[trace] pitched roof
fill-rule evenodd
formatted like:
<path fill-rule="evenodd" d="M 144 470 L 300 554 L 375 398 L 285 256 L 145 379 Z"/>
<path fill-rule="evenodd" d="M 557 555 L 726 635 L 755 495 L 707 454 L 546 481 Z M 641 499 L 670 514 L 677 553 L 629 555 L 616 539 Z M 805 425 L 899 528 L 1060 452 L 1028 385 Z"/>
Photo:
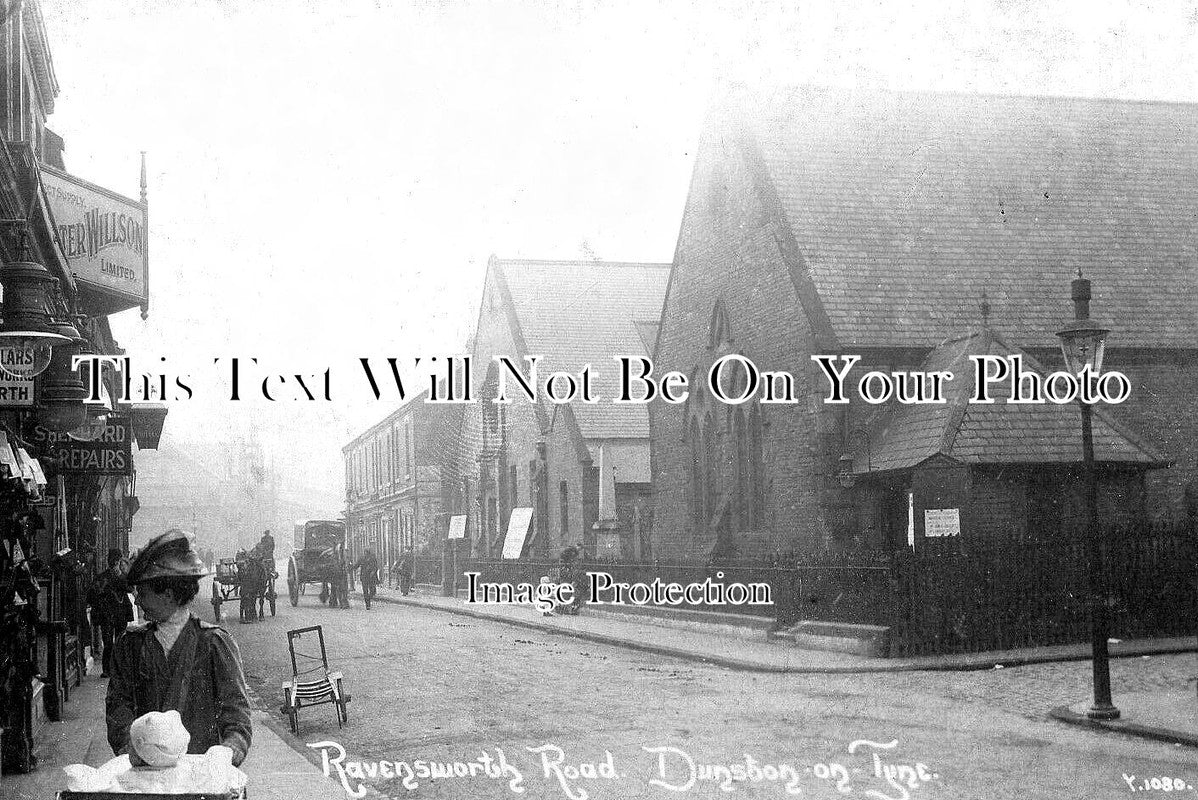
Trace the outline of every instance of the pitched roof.
<path fill-rule="evenodd" d="M 952 372 L 953 378 L 945 383 L 946 404 L 894 405 L 881 416 L 864 449 L 854 453 L 854 473 L 908 469 L 933 456 L 942 455 L 971 464 L 1028 464 L 1079 463 L 1082 459 L 1079 411 L 1076 403 L 1009 404 L 1007 386 L 991 385 L 987 393 L 997 401 L 992 404 L 968 403 L 974 392 L 974 367 L 969 355 L 1023 355 L 1024 372 L 1048 373 L 1033 358 L 1006 343 L 1000 336 L 986 328 L 941 343 L 929 355 L 920 370 Z M 1095 458 L 1097 462 L 1165 466 L 1166 457 L 1115 421 L 1099 406 L 1094 406 L 1093 435 Z"/>
<path fill-rule="evenodd" d="M 1112 346 L 1198 347 L 1198 327 L 1192 325 L 1198 277 L 1198 105 L 1094 99 L 885 92 L 857 93 L 829 89 L 791 88 L 760 95 L 734 90 L 725 118 L 748 134 L 740 139 L 776 196 L 834 332 L 842 346 L 930 346 L 977 321 L 976 306 L 984 289 L 993 307 L 995 325 L 1016 331 L 1027 347 L 1056 346 L 1055 332 L 1070 315 L 1069 286 L 1079 267 L 1094 283 L 1094 314 L 1113 326 Z"/>
<path fill-rule="evenodd" d="M 641 404 L 612 404 L 619 368 L 614 356 L 646 356 L 650 354 L 638 326 L 659 321 L 669 275 L 670 264 L 562 261 L 492 260 L 498 280 L 504 281 L 528 354 L 544 356 L 538 363 L 538 376 L 542 383 L 553 371 L 566 370 L 576 375 L 584 365 L 592 364 L 593 392 L 603 400 L 592 404 L 576 402 L 571 405 L 584 439 L 644 438 L 649 436 L 647 405 Z"/>

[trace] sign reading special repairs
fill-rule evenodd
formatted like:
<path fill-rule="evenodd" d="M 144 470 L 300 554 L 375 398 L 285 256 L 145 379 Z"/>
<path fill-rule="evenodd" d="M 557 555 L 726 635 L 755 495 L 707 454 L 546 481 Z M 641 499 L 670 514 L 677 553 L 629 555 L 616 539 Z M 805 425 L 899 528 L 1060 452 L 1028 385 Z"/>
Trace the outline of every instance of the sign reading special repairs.
<path fill-rule="evenodd" d="M 82 440 L 70 435 L 50 431 L 40 426 L 35 427 L 31 438 L 45 455 L 43 460 L 47 462 L 60 474 L 82 473 L 112 475 L 132 475 L 131 443 L 132 433 L 129 417 L 109 416 L 102 430 L 98 430 L 92 439 Z"/>
<path fill-rule="evenodd" d="M 128 301 L 131 308 L 148 300 L 147 263 L 147 221 L 145 205 L 47 166 L 41 165 L 42 179 L 61 246 L 76 280 L 92 288 Z"/>

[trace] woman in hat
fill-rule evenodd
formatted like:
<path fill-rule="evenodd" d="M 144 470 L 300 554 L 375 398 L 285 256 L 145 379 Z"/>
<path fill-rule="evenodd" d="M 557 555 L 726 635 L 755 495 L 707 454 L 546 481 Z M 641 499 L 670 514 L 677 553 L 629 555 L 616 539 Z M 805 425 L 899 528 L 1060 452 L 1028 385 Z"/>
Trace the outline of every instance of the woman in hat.
<path fill-rule="evenodd" d="M 138 760 L 129 746 L 129 728 L 133 720 L 151 711 L 177 710 L 191 736 L 188 752 L 200 755 L 216 744 L 232 749 L 234 766 L 243 762 L 251 742 L 251 721 L 246 683 L 238 649 L 229 634 L 219 627 L 202 621 L 188 611 L 188 605 L 198 592 L 200 579 L 207 571 L 185 532 L 173 529 L 151 540 L 136 556 L 126 576 L 147 623 L 130 626 L 115 644 L 106 702 L 108 740 L 115 754 L 129 752 L 131 759 Z"/>

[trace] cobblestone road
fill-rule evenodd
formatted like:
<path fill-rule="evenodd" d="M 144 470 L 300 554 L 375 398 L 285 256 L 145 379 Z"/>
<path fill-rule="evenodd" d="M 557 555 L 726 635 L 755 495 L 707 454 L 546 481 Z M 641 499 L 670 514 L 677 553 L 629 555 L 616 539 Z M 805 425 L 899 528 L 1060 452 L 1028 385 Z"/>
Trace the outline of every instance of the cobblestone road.
<path fill-rule="evenodd" d="M 323 624 L 334 667 L 343 671 L 352 698 L 349 725 L 340 732 L 328 707 L 304 711 L 298 745 L 334 740 L 348 751 L 344 763 L 365 762 L 345 779 L 351 790 L 361 783 L 397 798 L 525 797 L 582 800 L 641 797 L 804 797 L 941 798 L 1118 798 L 1133 794 L 1122 776 L 1183 778 L 1182 796 L 1198 795 L 1198 761 L 1194 750 L 1065 726 L 1044 717 L 1051 706 L 1087 697 L 1090 667 L 1085 663 L 1052 664 L 979 672 L 848 675 L 767 675 L 742 673 L 405 606 L 379 604 L 373 609 L 327 610 L 309 595 L 296 609 L 282 602 L 278 617 L 256 625 L 229 625 L 241 646 L 251 684 L 265 708 L 278 709 L 281 682 L 290 676 L 285 630 L 311 624 Z M 1112 668 L 1115 692 L 1162 686 L 1193 703 L 1194 655 L 1115 661 Z M 433 779 L 421 774 L 386 777 L 398 761 L 418 771 L 421 760 L 468 773 Z M 519 777 L 489 778 L 480 765 L 500 752 Z M 796 770 L 768 781 L 764 764 Z M 618 777 L 603 777 L 608 751 Z M 909 767 L 887 780 L 886 764 Z M 737 767 L 761 781 L 737 781 Z M 896 746 L 850 745 L 859 739 Z"/>

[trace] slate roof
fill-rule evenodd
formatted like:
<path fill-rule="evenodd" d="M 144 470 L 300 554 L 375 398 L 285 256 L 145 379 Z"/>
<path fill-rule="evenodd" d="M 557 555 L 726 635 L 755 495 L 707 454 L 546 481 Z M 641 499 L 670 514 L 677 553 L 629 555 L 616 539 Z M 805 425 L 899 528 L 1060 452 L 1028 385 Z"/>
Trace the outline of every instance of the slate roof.
<path fill-rule="evenodd" d="M 939 453 L 969 464 L 1076 464 L 1082 460 L 1080 416 L 1077 404 L 1009 404 L 1005 385 L 991 384 L 988 394 L 997 401 L 992 404 L 972 404 L 967 401 L 974 395 L 974 367 L 969 355 L 1023 355 L 1024 370 L 1046 375 L 1047 371 L 1031 357 L 1009 344 L 987 327 L 939 344 L 920 367 L 921 371 L 946 370 L 954 375 L 945 385 L 947 404 L 894 404 L 883 413 L 866 443 L 855 442 L 859 449 L 854 453 L 854 473 L 908 469 Z M 1093 435 L 1096 462 L 1165 466 L 1167 459 L 1158 451 L 1112 419 L 1100 405 L 1094 406 Z"/>
<path fill-rule="evenodd" d="M 650 356 L 650 348 L 641 336 L 647 324 L 658 325 L 669 275 L 670 264 L 601 262 L 510 260 L 493 259 L 496 276 L 507 287 L 519 330 L 531 355 L 541 355 L 537 370 L 542 383 L 551 372 L 562 369 L 577 374 L 585 364 L 592 364 L 593 392 L 603 399 L 594 405 L 576 401 L 570 405 L 585 439 L 647 438 L 649 436 L 647 404 L 614 404 L 619 366 L 613 356 Z"/>
<path fill-rule="evenodd" d="M 748 135 L 744 140 L 767 174 L 839 342 L 844 346 L 931 346 L 976 322 L 978 302 L 984 289 L 994 310 L 993 323 L 1030 347 L 1056 346 L 1055 331 L 1070 317 L 1069 286 L 1079 267 L 1094 284 L 1094 317 L 1112 324 L 1112 347 L 1197 347 L 1198 326 L 1193 325 L 1198 283 L 1198 105 L 1094 99 L 885 92 L 857 93 L 834 89 L 790 88 L 757 95 L 734 89 L 726 118 Z"/>

